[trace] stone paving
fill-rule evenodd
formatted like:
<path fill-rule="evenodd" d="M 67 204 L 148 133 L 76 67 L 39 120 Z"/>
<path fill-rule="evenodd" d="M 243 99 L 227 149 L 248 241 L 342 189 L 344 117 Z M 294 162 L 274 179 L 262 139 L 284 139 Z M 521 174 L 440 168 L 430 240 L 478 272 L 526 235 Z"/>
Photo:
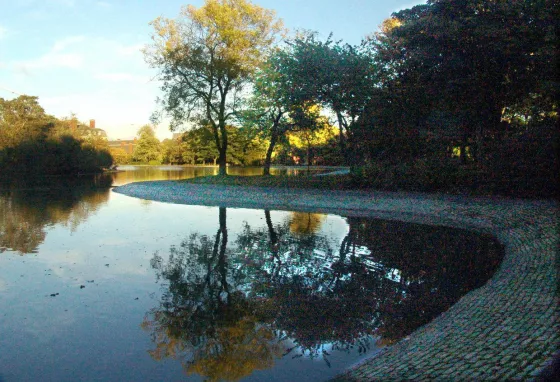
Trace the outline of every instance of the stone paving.
<path fill-rule="evenodd" d="M 453 196 L 432 194 L 348 191 L 291 190 L 253 187 L 229 187 L 210 185 L 196 185 L 168 181 L 135 183 L 115 188 L 116 192 L 147 199 L 175 203 L 251 208 L 262 208 L 333 213 L 345 216 L 366 216 L 411 222 L 464 228 L 493 235 L 505 246 L 505 257 L 498 271 L 484 286 L 467 294 L 446 312 L 396 344 L 383 349 L 373 357 L 350 369 L 336 379 L 340 381 L 400 380 L 488 380 L 535 379 L 558 353 L 560 338 L 558 279 L 559 222 L 557 202 L 494 198 Z"/>

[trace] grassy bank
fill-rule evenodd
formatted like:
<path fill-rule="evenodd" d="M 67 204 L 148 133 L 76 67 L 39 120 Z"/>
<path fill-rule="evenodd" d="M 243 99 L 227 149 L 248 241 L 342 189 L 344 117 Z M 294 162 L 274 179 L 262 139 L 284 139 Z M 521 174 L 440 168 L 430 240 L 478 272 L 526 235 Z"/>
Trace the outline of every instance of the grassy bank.
<path fill-rule="evenodd" d="M 470 168 L 437 169 L 425 168 L 420 169 L 404 165 L 391 166 L 363 169 L 355 169 L 353 173 L 345 175 L 316 176 L 306 175 L 289 176 L 285 175 L 259 176 L 210 176 L 200 177 L 179 181 L 194 184 L 205 184 L 237 186 L 273 187 L 295 189 L 350 190 L 405 191 L 477 196 L 499 196 L 529 198 L 547 198 L 557 196 L 558 188 L 558 183 L 529 174 L 504 179 Z"/>

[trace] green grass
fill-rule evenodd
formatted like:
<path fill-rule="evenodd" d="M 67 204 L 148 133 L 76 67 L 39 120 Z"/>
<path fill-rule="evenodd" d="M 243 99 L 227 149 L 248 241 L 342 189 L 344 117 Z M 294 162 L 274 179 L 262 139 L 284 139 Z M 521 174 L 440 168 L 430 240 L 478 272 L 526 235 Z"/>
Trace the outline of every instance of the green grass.
<path fill-rule="evenodd" d="M 351 179 L 349 175 L 337 175 L 316 177 L 304 175 L 292 176 L 277 175 L 269 176 L 235 176 L 230 175 L 226 176 L 214 176 L 198 177 L 179 181 L 194 184 L 212 184 L 217 185 L 240 186 L 268 187 L 287 188 L 304 188 L 334 190 L 342 190 L 355 188 L 352 184 Z"/>
<path fill-rule="evenodd" d="M 548 197 L 557 195 L 556 183 L 550 186 L 550 190 L 541 191 L 545 188 L 540 186 L 539 190 L 527 189 L 528 186 L 513 179 L 506 180 L 501 183 L 487 175 L 470 172 L 464 169 L 457 172 L 450 171 L 446 168 L 434 169 L 417 168 L 409 169 L 397 164 L 397 166 L 380 166 L 373 171 L 352 176 L 348 175 L 334 175 L 318 177 L 307 175 L 288 176 L 284 175 L 262 176 L 210 176 L 193 178 L 178 181 L 193 184 L 204 184 L 253 187 L 270 187 L 292 189 L 345 190 L 359 189 L 373 191 L 393 191 L 426 192 L 440 194 L 494 196 L 510 196 L 528 198 L 537 198 Z"/>

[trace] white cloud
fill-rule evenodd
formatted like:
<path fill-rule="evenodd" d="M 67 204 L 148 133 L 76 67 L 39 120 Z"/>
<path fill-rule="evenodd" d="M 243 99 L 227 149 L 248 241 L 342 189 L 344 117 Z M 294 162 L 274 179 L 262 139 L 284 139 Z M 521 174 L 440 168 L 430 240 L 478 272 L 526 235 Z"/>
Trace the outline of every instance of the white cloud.
<path fill-rule="evenodd" d="M 21 74 L 25 77 L 31 77 L 33 76 L 31 72 L 28 69 L 28 68 L 23 65 L 16 66 L 16 71 Z"/>
<path fill-rule="evenodd" d="M 52 49 L 51 50 L 55 52 L 59 52 L 74 44 L 82 42 L 86 39 L 84 36 L 70 36 L 65 38 L 64 38 L 55 42 Z"/>
<path fill-rule="evenodd" d="M 29 75 L 28 69 L 61 68 L 71 68 L 75 69 L 81 67 L 84 62 L 84 58 L 82 54 L 74 52 L 65 52 L 69 46 L 82 42 L 86 39 L 82 36 L 72 36 L 56 41 L 48 52 L 37 58 L 28 60 L 20 61 L 15 63 L 15 68 Z"/>
<path fill-rule="evenodd" d="M 156 106 L 154 101 L 159 91 L 159 82 L 150 80 L 156 73 L 146 65 L 139 49 L 143 46 L 136 40 L 124 40 L 75 35 L 55 40 L 35 56 L 9 61 L 4 60 L 0 65 L 9 69 L 0 74 L 3 85 L 23 93 L 39 95 L 41 104 L 49 114 L 59 117 L 67 116 L 73 111 L 81 120 L 96 119 L 98 127 L 104 129 L 111 138 L 126 138 L 133 137 L 140 126 L 149 122 L 150 115 Z M 162 129 L 162 136 L 168 129 Z"/>
<path fill-rule="evenodd" d="M 36 59 L 23 62 L 17 67 L 22 70 L 33 69 L 39 69 L 59 67 L 60 68 L 71 68 L 75 69 L 81 67 L 83 64 L 84 60 L 82 55 L 74 53 L 57 53 L 52 51 Z"/>

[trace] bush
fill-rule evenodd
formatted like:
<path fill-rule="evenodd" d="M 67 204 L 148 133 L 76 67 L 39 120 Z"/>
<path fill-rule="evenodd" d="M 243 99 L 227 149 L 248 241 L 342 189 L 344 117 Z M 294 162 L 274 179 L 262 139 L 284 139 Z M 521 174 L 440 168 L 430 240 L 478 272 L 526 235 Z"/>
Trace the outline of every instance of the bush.
<path fill-rule="evenodd" d="M 368 164 L 368 165 L 353 169 L 351 173 L 353 183 L 360 187 L 376 188 L 386 190 L 432 191 L 444 190 L 453 188 L 454 189 L 458 187 L 459 171 L 458 165 L 450 161 L 440 161 L 434 158 L 421 158 L 411 161 L 396 163 L 388 161 L 382 161 Z"/>
<path fill-rule="evenodd" d="M 63 175 L 93 172 L 98 172 L 103 168 L 110 167 L 113 161 L 109 152 L 105 150 L 98 150 L 91 147 L 84 147 L 81 142 L 70 136 L 64 136 L 60 138 L 41 141 L 29 141 L 23 142 L 14 147 L 10 147 L 0 150 L 0 165 L 1 170 L 0 177 L 36 177 L 46 175 Z"/>

